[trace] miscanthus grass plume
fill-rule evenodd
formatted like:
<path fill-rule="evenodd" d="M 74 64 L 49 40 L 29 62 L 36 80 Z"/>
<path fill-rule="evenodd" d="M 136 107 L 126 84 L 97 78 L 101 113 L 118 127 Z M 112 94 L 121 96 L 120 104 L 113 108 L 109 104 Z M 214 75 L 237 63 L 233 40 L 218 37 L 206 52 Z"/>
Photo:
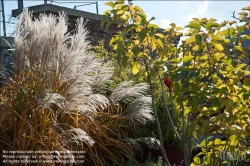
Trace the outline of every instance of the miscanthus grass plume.
<path fill-rule="evenodd" d="M 138 146 L 138 142 L 144 142 L 150 146 L 157 147 L 157 140 L 149 138 L 141 138 L 135 139 L 129 138 L 129 132 L 136 131 L 136 124 L 144 124 L 148 121 L 153 121 L 154 119 L 151 113 L 151 101 L 149 97 L 145 96 L 148 85 L 144 84 L 133 85 L 133 82 L 124 82 L 114 89 L 110 96 L 106 96 L 96 93 L 102 89 L 106 89 L 113 72 L 112 67 L 107 63 L 103 64 L 99 58 L 97 58 L 95 53 L 88 51 L 89 47 L 89 42 L 87 39 L 88 32 L 85 27 L 85 23 L 83 18 L 78 18 L 75 31 L 71 36 L 67 31 L 67 15 L 61 12 L 59 16 L 42 14 L 36 19 L 32 19 L 32 14 L 26 8 L 18 18 L 14 40 L 13 53 L 11 56 L 13 64 L 13 76 L 8 76 L 3 66 L 1 69 L 1 75 L 4 79 L 0 89 L 0 151 L 4 150 L 53 151 L 67 152 L 76 151 L 85 151 L 85 162 L 97 165 L 106 165 L 115 160 L 119 163 L 123 156 L 131 156 L 133 148 Z M 126 104 L 121 106 L 121 102 Z M 47 165 L 55 165 L 51 163 Z"/>

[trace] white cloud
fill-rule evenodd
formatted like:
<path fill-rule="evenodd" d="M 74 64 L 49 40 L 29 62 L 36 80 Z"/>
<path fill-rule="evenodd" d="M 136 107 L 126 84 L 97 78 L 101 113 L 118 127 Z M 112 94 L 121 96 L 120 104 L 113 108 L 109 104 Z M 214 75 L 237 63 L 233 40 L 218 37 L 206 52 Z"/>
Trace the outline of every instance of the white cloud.
<path fill-rule="evenodd" d="M 197 17 L 197 16 L 193 14 L 189 14 L 187 15 L 188 21 L 194 20 L 192 19 Z"/>
<path fill-rule="evenodd" d="M 165 28 L 167 28 L 171 26 L 168 24 L 171 24 L 171 21 L 165 18 L 164 18 L 160 20 L 160 27 Z"/>
<path fill-rule="evenodd" d="M 207 12 L 209 1 L 204 1 L 204 5 L 203 3 L 201 4 L 199 4 L 197 14 L 199 15 L 203 15 L 207 13 Z"/>
<path fill-rule="evenodd" d="M 186 20 L 190 21 L 194 18 L 210 18 L 211 13 L 207 11 L 209 10 L 208 9 L 210 1 L 203 1 L 194 5 L 194 3 L 193 2 L 186 5 L 189 7 L 190 6 L 191 8 L 191 5 L 193 9 L 194 9 L 192 13 L 185 15 L 180 16 L 180 18 Z"/>

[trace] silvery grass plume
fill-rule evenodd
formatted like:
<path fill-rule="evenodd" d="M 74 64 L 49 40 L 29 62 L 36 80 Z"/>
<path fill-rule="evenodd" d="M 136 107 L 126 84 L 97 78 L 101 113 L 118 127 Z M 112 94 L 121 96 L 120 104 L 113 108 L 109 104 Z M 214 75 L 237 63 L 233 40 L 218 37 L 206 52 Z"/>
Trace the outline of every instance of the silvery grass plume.
<path fill-rule="evenodd" d="M 82 147 L 87 148 L 81 144 L 84 143 L 88 146 L 93 146 L 94 141 L 80 126 L 83 122 L 80 123 L 81 119 L 86 118 L 92 119 L 96 111 L 100 108 L 106 107 L 109 101 L 106 97 L 99 94 L 94 94 L 92 88 L 96 83 L 98 71 L 102 65 L 99 59 L 95 58 L 95 54 L 87 51 L 90 43 L 86 40 L 88 32 L 85 28 L 85 24 L 83 18 L 77 19 L 76 30 L 74 35 L 67 34 L 67 15 L 61 12 L 58 16 L 42 14 L 33 21 L 32 14 L 25 8 L 18 18 L 16 33 L 14 39 L 14 52 L 12 56 L 14 71 L 13 83 L 5 86 L 10 88 L 2 89 L 0 96 L 3 100 L 0 100 L 1 106 L 0 124 L 5 122 L 7 116 L 14 116 L 9 118 L 16 123 L 6 122 L 6 129 L 3 124 L 1 129 L 6 135 L 6 141 L 9 136 L 7 129 L 18 131 L 21 134 L 14 134 L 13 143 L 6 143 L 9 149 L 30 150 L 26 148 L 33 148 L 33 150 L 37 150 L 41 148 L 48 148 L 42 150 L 49 150 L 56 148 L 55 150 L 73 150 Z M 101 74 L 102 79 L 97 82 L 101 83 L 107 81 L 110 77 L 110 69 L 105 68 Z M 28 139 L 23 139 L 23 135 L 28 135 L 24 133 L 29 133 Z M 19 128 L 22 126 L 30 126 L 26 128 Z M 38 142 L 43 147 L 37 147 Z M 10 97 L 8 93 L 11 93 Z"/>
<path fill-rule="evenodd" d="M 38 67 L 43 74 L 45 75 L 41 83 L 51 88 L 54 87 L 54 79 L 58 79 L 59 85 L 60 86 L 67 84 L 67 86 L 60 95 L 64 96 L 68 104 L 65 105 L 65 110 L 79 110 L 80 112 L 91 111 L 96 111 L 92 106 L 86 107 L 80 106 L 84 103 L 87 105 L 92 93 L 91 86 L 95 84 L 95 75 L 94 75 L 101 64 L 95 57 L 94 53 L 86 52 L 89 47 L 89 43 L 86 39 L 88 33 L 84 26 L 83 18 L 81 18 L 77 21 L 76 32 L 72 37 L 67 32 L 67 24 L 66 20 L 67 18 L 65 13 L 61 13 L 58 17 L 51 15 L 48 16 L 44 15 L 40 15 L 39 19 L 32 21 L 31 13 L 29 13 L 27 9 L 19 16 L 19 21 L 17 26 L 16 35 L 14 40 L 15 46 L 15 55 L 13 59 L 16 68 L 20 70 L 26 67 L 36 70 Z M 102 100 L 98 103 L 106 104 L 106 100 Z M 57 78 L 50 79 L 52 75 Z M 50 92 L 50 88 L 46 92 Z M 98 99 L 102 99 L 100 96 Z M 48 101 L 54 101 L 52 99 Z"/>
<path fill-rule="evenodd" d="M 112 92 L 110 96 L 111 102 L 115 103 L 121 101 L 129 104 L 124 111 L 122 115 L 128 116 L 138 122 L 144 124 L 149 121 L 153 121 L 154 119 L 152 112 L 151 104 L 152 100 L 151 97 L 145 96 L 149 86 L 147 83 L 141 83 L 134 85 L 133 86 L 133 81 L 125 81 L 118 85 Z"/>

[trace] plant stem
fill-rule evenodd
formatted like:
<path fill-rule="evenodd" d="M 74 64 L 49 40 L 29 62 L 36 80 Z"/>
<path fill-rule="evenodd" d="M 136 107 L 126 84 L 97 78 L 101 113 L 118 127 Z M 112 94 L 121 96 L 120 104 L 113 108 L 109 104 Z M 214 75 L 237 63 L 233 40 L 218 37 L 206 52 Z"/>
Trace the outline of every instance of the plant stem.
<path fill-rule="evenodd" d="M 160 124 L 157 112 L 155 105 L 155 103 L 153 89 L 152 83 L 148 67 L 148 65 L 145 60 L 145 65 L 148 78 L 148 81 L 150 86 L 150 90 L 152 101 L 152 105 L 156 121 L 158 133 L 159 134 L 160 146 L 161 152 L 165 161 L 165 163 L 169 166 L 171 166 L 168 159 L 165 151 L 165 146 L 164 148 L 162 133 Z"/>
<path fill-rule="evenodd" d="M 176 129 L 172 119 L 170 113 L 169 109 L 166 103 L 164 92 L 163 85 L 162 81 L 161 83 L 161 87 L 162 95 L 164 103 L 164 105 L 167 111 L 166 110 L 168 117 L 168 118 L 170 122 L 171 126 L 173 129 L 179 141 L 182 142 L 182 140 L 177 130 Z M 159 78 L 160 80 L 160 75 Z"/>

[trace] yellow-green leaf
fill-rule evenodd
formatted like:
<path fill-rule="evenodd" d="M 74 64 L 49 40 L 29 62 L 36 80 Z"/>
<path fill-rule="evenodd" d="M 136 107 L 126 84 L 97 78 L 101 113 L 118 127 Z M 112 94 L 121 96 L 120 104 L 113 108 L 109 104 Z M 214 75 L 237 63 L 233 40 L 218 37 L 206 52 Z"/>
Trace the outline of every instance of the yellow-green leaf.
<path fill-rule="evenodd" d="M 163 44 L 161 40 L 160 39 L 156 39 L 156 43 L 162 48 L 163 48 Z"/>
<path fill-rule="evenodd" d="M 197 45 L 196 45 L 191 49 L 194 51 L 198 51 L 199 50 L 199 46 Z"/>
<path fill-rule="evenodd" d="M 219 51 L 223 51 L 224 49 L 222 45 L 218 43 L 215 43 L 214 45 L 217 50 Z"/>
<path fill-rule="evenodd" d="M 191 109 L 190 108 L 186 108 L 184 111 L 184 116 L 188 115 L 191 111 Z"/>
<path fill-rule="evenodd" d="M 218 20 L 214 18 L 210 18 L 209 21 L 211 23 L 215 21 L 216 21 Z"/>
<path fill-rule="evenodd" d="M 218 23 L 214 22 L 210 22 L 206 24 L 206 30 L 208 30 L 213 27 L 220 27 L 220 25 Z"/>
<path fill-rule="evenodd" d="M 172 28 L 175 28 L 176 26 L 176 24 L 174 23 L 170 23 L 172 24 L 168 24 L 172 26 Z"/>
<path fill-rule="evenodd" d="M 200 30 L 201 28 L 201 26 L 198 22 L 194 21 L 190 21 L 188 25 L 184 26 L 186 27 L 195 28 Z"/>
<path fill-rule="evenodd" d="M 116 0 L 115 4 L 124 4 L 124 0 Z"/>
<path fill-rule="evenodd" d="M 247 16 L 249 14 L 245 12 L 239 12 L 238 14 L 240 15 Z"/>
<path fill-rule="evenodd" d="M 215 144 L 216 145 L 220 145 L 221 143 L 221 139 L 216 138 L 214 142 Z"/>
<path fill-rule="evenodd" d="M 135 6 L 134 8 L 135 10 L 140 12 L 144 12 L 143 9 L 142 10 L 139 6 Z"/>
<path fill-rule="evenodd" d="M 242 8 L 242 10 L 246 10 L 250 11 L 250 6 L 249 6 Z"/>
<path fill-rule="evenodd" d="M 154 51 L 156 48 L 155 39 L 154 35 L 151 39 L 152 44 L 151 42 L 152 51 Z"/>
<path fill-rule="evenodd" d="M 117 41 L 118 39 L 119 41 L 119 36 L 115 35 L 117 36 L 113 36 L 110 41 L 110 45 Z"/>
<path fill-rule="evenodd" d="M 238 22 L 234 21 L 230 21 L 229 24 L 230 26 Z"/>
<path fill-rule="evenodd" d="M 192 36 L 184 40 L 186 44 L 190 44 L 195 42 L 195 35 Z"/>
<path fill-rule="evenodd" d="M 185 30 L 181 27 L 176 27 L 175 29 L 178 31 L 179 30 Z"/>
<path fill-rule="evenodd" d="M 109 6 L 113 8 L 114 8 L 115 4 L 112 2 L 108 2 L 104 4 L 108 6 Z"/>
<path fill-rule="evenodd" d="M 125 11 L 123 10 L 119 10 L 117 13 L 117 15 L 123 15 Z"/>
<path fill-rule="evenodd" d="M 238 142 L 237 136 L 235 135 L 231 135 L 229 138 L 230 145 L 232 146 L 236 146 Z"/>
<path fill-rule="evenodd" d="M 224 38 L 217 35 L 213 35 L 212 33 L 211 38 L 212 36 L 212 40 L 217 41 L 221 41 L 225 43 L 229 43 L 231 41 L 228 39 Z"/>
<path fill-rule="evenodd" d="M 161 38 L 164 38 L 164 35 L 160 33 L 156 33 L 155 36 L 157 36 Z"/>
<path fill-rule="evenodd" d="M 241 69 L 247 65 L 248 64 L 241 64 L 236 68 Z"/>
<path fill-rule="evenodd" d="M 124 4 L 120 4 L 116 6 L 116 10 L 120 10 L 121 9 L 125 6 L 127 5 Z"/>
<path fill-rule="evenodd" d="M 157 28 L 161 28 L 157 25 L 155 24 L 149 24 L 149 27 L 153 27 L 157 29 Z"/>
<path fill-rule="evenodd" d="M 139 62 L 133 62 L 132 65 L 132 72 L 134 75 L 138 73 L 139 71 L 140 66 Z"/>
<path fill-rule="evenodd" d="M 187 62 L 193 59 L 195 57 L 193 56 L 186 56 L 183 58 L 182 59 L 183 62 Z"/>
<path fill-rule="evenodd" d="M 168 32 L 172 30 L 172 28 L 168 28 L 164 30 L 164 32 Z"/>

